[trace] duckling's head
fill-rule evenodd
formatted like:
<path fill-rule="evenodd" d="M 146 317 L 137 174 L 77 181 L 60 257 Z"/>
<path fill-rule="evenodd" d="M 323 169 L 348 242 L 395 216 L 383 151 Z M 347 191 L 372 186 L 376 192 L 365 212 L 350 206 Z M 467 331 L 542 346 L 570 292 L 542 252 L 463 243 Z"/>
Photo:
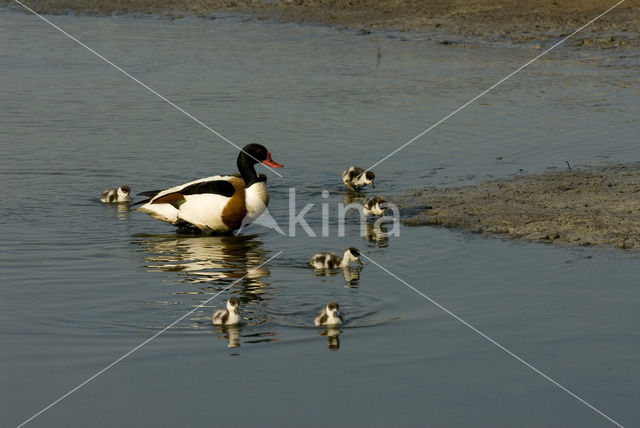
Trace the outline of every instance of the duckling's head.
<path fill-rule="evenodd" d="M 353 247 L 348 247 L 343 255 L 343 259 L 350 263 L 351 262 L 355 262 L 361 265 L 362 264 L 359 258 L 360 254 L 360 252 L 357 248 Z"/>
<path fill-rule="evenodd" d="M 326 311 L 329 316 L 338 317 L 339 315 L 339 304 L 336 302 L 331 302 L 327 304 Z"/>
<path fill-rule="evenodd" d="M 375 187 L 374 183 L 375 175 L 373 171 L 366 171 L 364 174 L 364 178 L 366 183 L 371 185 L 372 188 L 376 188 Z"/>
<path fill-rule="evenodd" d="M 117 193 L 118 198 L 122 199 L 124 198 L 128 198 L 130 193 L 130 187 L 127 185 L 123 185 L 119 187 L 118 186 Z"/>
<path fill-rule="evenodd" d="M 239 304 L 239 300 L 237 298 L 233 297 L 232 297 L 228 299 L 227 304 L 227 310 L 232 313 L 237 313 Z"/>

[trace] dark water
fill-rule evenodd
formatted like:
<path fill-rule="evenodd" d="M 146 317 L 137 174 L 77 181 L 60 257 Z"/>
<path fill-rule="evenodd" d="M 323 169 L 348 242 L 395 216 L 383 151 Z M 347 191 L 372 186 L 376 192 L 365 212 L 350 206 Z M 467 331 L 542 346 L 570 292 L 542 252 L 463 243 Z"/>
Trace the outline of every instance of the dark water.
<path fill-rule="evenodd" d="M 229 285 L 228 290 L 31 422 L 35 426 L 311 425 L 426 426 L 607 426 L 610 422 L 369 262 L 358 275 L 317 275 L 306 266 L 313 252 L 355 247 L 624 426 L 639 425 L 638 255 L 603 249 L 570 249 L 505 241 L 435 228 L 401 228 L 400 236 L 381 240 L 360 236 L 358 223 L 350 216 L 344 237 L 337 237 L 337 204 L 346 200 L 338 175 L 350 164 L 369 166 L 537 54 L 531 50 L 509 47 L 443 46 L 376 35 L 364 37 L 328 29 L 243 22 L 232 17 L 213 21 L 55 16 L 51 20 L 239 145 L 259 141 L 272 151 L 275 160 L 286 165 L 282 179 L 270 173 L 271 213 L 283 230 L 289 232 L 289 188 L 295 188 L 297 213 L 308 203 L 316 203 L 306 218 L 316 234 L 321 235 L 321 203 L 329 204 L 329 237 L 310 237 L 298 226 L 294 238 L 254 225 L 237 238 L 178 236 L 171 227 L 123 207 L 102 205 L 97 198 L 105 188 L 127 183 L 136 191 L 161 188 L 202 176 L 235 171 L 236 150 L 35 17 L 5 12 L 0 15 L 1 98 L 0 205 L 1 426 L 16 426 Z M 577 163 L 637 160 L 640 97 L 637 71 L 588 53 L 558 49 L 376 168 L 378 194 L 391 195 L 427 184 L 454 185 Z M 210 325 L 210 316 L 231 294 L 240 298 L 244 327 L 221 330 Z M 315 312 L 330 300 L 338 300 L 348 322 L 336 332 L 311 327 Z M 376 41 L 383 52 L 378 65 Z"/>

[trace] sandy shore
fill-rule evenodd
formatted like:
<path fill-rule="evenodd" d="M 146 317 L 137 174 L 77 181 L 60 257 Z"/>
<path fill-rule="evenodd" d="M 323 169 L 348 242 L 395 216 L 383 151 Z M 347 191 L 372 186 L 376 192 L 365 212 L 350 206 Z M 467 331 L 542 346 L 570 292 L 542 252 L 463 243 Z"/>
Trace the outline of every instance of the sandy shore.
<path fill-rule="evenodd" d="M 472 186 L 445 189 L 429 188 L 406 195 L 396 201 L 403 211 L 417 213 L 402 220 L 407 226 L 434 225 L 456 228 L 478 233 L 493 234 L 531 241 L 585 246 L 600 245 L 617 247 L 623 249 L 640 249 L 640 162 L 636 163 L 583 167 L 559 172 L 511 177 Z"/>
<path fill-rule="evenodd" d="M 543 46 L 569 34 L 615 4 L 616 0 L 353 0 L 285 0 L 279 1 L 249 0 L 109 0 L 25 0 L 24 2 L 39 13 L 54 14 L 75 13 L 97 15 L 126 14 L 153 14 L 179 18 L 189 15 L 213 18 L 217 12 L 249 13 L 259 19 L 271 19 L 286 22 L 319 24 L 363 32 L 382 30 L 417 32 L 427 34 L 445 43 L 460 43 L 469 41 L 531 43 Z M 640 1 L 627 0 L 618 7 L 567 42 L 568 46 L 581 46 L 597 48 L 640 47 Z M 20 8 L 15 2 L 0 0 L 15 9 Z"/>

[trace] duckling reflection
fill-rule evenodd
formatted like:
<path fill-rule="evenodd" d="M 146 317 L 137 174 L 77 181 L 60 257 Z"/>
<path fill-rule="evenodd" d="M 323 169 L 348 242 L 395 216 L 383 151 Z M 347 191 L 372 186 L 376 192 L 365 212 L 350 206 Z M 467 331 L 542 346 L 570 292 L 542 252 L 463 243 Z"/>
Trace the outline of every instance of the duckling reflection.
<path fill-rule="evenodd" d="M 380 248 L 384 248 L 388 247 L 389 240 L 388 235 L 388 230 L 386 226 L 376 221 L 375 223 L 367 222 L 366 227 L 366 231 L 365 238 L 368 242 L 370 247 L 371 246 Z"/>
<path fill-rule="evenodd" d="M 224 340 L 228 340 L 227 348 L 235 348 L 240 347 L 240 335 L 241 325 L 226 325 L 222 326 L 215 326 L 215 331 L 220 334 L 217 337 Z"/>
<path fill-rule="evenodd" d="M 360 273 L 362 269 L 362 266 L 352 267 L 353 266 L 348 266 L 344 268 L 343 267 L 342 271 L 344 278 L 346 284 L 350 286 L 355 286 L 359 285 Z"/>
<path fill-rule="evenodd" d="M 340 347 L 340 342 L 339 335 L 341 334 L 341 330 L 336 327 L 329 327 L 320 333 L 321 336 L 327 336 L 327 345 L 330 350 L 338 350 Z"/>
<path fill-rule="evenodd" d="M 115 205 L 115 207 L 118 213 L 118 218 L 123 221 L 129 219 L 130 213 L 130 204 L 128 203 L 120 203 Z"/>
<path fill-rule="evenodd" d="M 110 217 L 115 214 L 120 222 L 124 222 L 129 220 L 130 214 L 130 203 L 124 202 L 125 203 L 109 204 L 103 204 L 103 209 L 107 212 Z"/>
<path fill-rule="evenodd" d="M 346 190 L 343 197 L 343 201 L 344 205 L 347 205 L 351 204 L 355 202 L 360 202 L 365 200 L 366 194 L 362 192 L 355 190 Z"/>
<path fill-rule="evenodd" d="M 346 266 L 342 268 L 336 269 L 314 269 L 315 275 L 318 276 L 332 276 L 336 275 L 341 272 L 342 272 L 345 282 L 347 286 L 359 286 L 360 274 L 363 268 L 360 264 L 355 266 Z"/>

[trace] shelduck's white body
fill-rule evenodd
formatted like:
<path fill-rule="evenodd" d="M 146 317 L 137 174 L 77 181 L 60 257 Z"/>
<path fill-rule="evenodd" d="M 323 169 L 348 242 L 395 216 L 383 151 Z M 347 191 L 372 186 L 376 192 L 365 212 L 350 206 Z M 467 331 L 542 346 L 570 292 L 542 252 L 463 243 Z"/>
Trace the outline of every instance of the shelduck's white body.
<path fill-rule="evenodd" d="M 178 225 L 183 222 L 196 227 L 205 232 L 225 232 L 239 228 L 248 211 L 245 184 L 243 180 L 234 176 L 222 176 L 218 175 L 196 180 L 161 191 L 148 202 L 138 208 L 138 211 L 145 212 L 159 220 Z M 189 194 L 187 189 L 210 186 L 215 187 L 226 186 L 222 182 L 229 183 L 234 191 L 232 195 L 205 192 Z M 257 218 L 267 206 L 263 204 L 262 209 L 258 206 L 251 207 Z"/>
<path fill-rule="evenodd" d="M 266 185 L 266 176 L 261 175 L 258 177 L 262 180 L 255 183 L 245 190 L 246 211 L 245 224 L 249 224 L 258 218 L 266 209 L 269 203 L 269 194 Z"/>
<path fill-rule="evenodd" d="M 269 200 L 265 174 L 257 175 L 253 165 L 259 161 L 272 167 L 279 168 L 283 166 L 271 160 L 271 155 L 262 145 L 250 144 L 239 154 L 237 163 L 241 175 L 218 175 L 199 179 L 158 192 L 141 193 L 151 198 L 140 203 L 144 204 L 136 210 L 146 213 L 159 220 L 179 226 L 195 227 L 206 233 L 221 233 L 237 230 L 258 218 L 267 208 Z"/>

